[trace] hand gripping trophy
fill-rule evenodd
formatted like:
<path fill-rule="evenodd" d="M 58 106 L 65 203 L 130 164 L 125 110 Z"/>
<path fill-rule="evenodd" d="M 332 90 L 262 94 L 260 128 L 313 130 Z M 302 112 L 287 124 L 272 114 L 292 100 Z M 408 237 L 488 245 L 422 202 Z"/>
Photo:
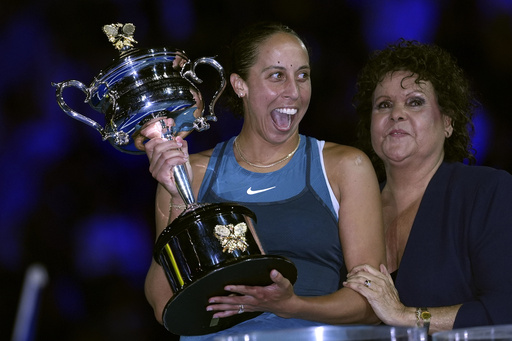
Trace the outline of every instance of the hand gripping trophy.
<path fill-rule="evenodd" d="M 71 80 L 52 84 L 56 89 L 56 99 L 62 110 L 71 117 L 95 129 L 119 151 L 132 154 L 143 154 L 140 130 L 145 123 L 157 118 L 171 118 L 175 121 L 172 127 L 162 126 L 162 137 L 171 139 L 177 136 L 185 137 L 194 130 L 203 131 L 209 128 L 209 121 L 217 121 L 213 107 L 226 86 L 226 78 L 223 67 L 213 58 L 204 57 L 191 62 L 183 50 L 163 48 L 138 49 L 133 46 L 136 42 L 133 36 L 136 27 L 132 23 L 123 24 L 117 23 L 103 26 L 103 30 L 114 47 L 120 51 L 119 58 L 96 76 L 88 87 L 79 81 Z M 165 328 L 171 332 L 180 335 L 201 335 L 225 329 L 259 314 L 258 312 L 240 314 L 221 319 L 213 318 L 213 312 L 207 312 L 205 308 L 209 297 L 226 294 L 223 288 L 226 284 L 270 285 L 269 271 L 276 268 L 294 284 L 297 277 L 297 271 L 293 263 L 284 257 L 265 254 L 255 231 L 256 217 L 251 210 L 236 203 L 199 203 L 195 200 L 184 164 L 173 168 L 174 178 L 180 194 L 187 207 L 158 237 L 154 249 L 154 258 L 163 267 L 170 286 L 174 294 L 164 309 L 163 318 Z M 208 114 L 204 115 L 204 106 L 200 92 L 196 85 L 203 82 L 195 73 L 196 66 L 204 63 L 214 68 L 220 74 L 220 85 L 210 101 Z M 106 117 L 104 126 L 70 108 L 63 99 L 63 90 L 69 87 L 79 88 L 85 95 L 85 102 Z"/>

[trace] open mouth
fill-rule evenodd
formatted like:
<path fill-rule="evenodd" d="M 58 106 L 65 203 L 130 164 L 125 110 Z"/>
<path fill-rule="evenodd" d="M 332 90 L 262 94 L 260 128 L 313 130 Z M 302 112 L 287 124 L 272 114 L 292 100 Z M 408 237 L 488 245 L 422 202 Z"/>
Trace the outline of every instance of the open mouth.
<path fill-rule="evenodd" d="M 288 130 L 290 127 L 294 117 L 298 110 L 294 108 L 277 108 L 279 109 L 274 109 L 271 113 L 271 117 L 273 121 L 275 126 L 280 130 Z"/>

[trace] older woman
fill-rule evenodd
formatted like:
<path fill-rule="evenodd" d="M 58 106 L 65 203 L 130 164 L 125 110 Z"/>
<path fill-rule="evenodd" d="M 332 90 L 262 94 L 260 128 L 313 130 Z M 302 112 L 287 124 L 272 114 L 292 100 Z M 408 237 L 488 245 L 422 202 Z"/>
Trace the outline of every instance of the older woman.
<path fill-rule="evenodd" d="M 357 111 L 361 118 L 359 132 L 363 147 L 371 156 L 383 182 L 381 192 L 387 248 L 387 266 L 381 265 L 379 269 L 364 264 L 353 269 L 344 284 L 365 296 L 383 322 L 390 325 L 430 325 L 430 332 L 470 326 L 512 323 L 512 313 L 510 307 L 512 300 L 512 257 L 509 251 L 512 244 L 512 176 L 506 172 L 486 167 L 464 165 L 463 160 L 473 161 L 470 138 L 473 101 L 466 78 L 452 57 L 439 47 L 402 40 L 396 44 L 374 54 L 362 71 L 358 83 L 358 92 L 355 98 Z"/>

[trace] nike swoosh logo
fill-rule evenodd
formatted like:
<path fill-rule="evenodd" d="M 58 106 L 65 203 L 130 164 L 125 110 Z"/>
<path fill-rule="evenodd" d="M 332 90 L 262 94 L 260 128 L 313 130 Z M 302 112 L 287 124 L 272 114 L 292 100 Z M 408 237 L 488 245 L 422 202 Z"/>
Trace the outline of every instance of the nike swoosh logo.
<path fill-rule="evenodd" d="M 271 187 L 259 190 L 252 190 L 252 187 L 250 187 L 247 189 L 247 193 L 248 195 L 252 195 L 264 192 L 276 188 L 276 186 L 272 186 L 274 187 Z"/>

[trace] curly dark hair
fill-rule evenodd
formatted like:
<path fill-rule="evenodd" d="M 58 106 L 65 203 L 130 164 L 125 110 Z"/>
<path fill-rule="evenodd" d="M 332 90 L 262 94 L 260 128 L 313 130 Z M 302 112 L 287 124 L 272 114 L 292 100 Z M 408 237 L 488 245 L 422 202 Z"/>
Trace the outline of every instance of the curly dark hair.
<path fill-rule="evenodd" d="M 228 49 L 228 56 L 224 56 L 224 66 L 228 77 L 233 73 L 238 74 L 243 80 L 247 80 L 249 69 L 255 64 L 258 53 L 259 46 L 267 40 L 271 36 L 277 33 L 287 33 L 295 36 L 306 45 L 301 37 L 291 28 L 283 24 L 275 22 L 257 22 L 243 29 L 234 39 Z M 243 102 L 236 94 L 231 86 L 228 86 L 224 92 L 222 100 L 236 117 L 243 118 Z"/>
<path fill-rule="evenodd" d="M 423 44 L 419 42 L 401 39 L 397 42 L 389 45 L 383 50 L 374 52 L 359 74 L 357 82 L 357 92 L 354 98 L 354 104 L 359 120 L 357 129 L 358 147 L 368 154 L 372 161 L 380 179 L 384 178 L 384 165 L 372 148 L 370 127 L 372 114 L 372 98 L 375 88 L 384 78 L 387 74 L 396 71 L 409 71 L 416 77 L 415 82 L 429 81 L 433 86 L 441 112 L 452 119 L 453 133 L 451 137 L 445 140 L 444 149 L 445 154 L 444 160 L 450 162 L 468 160 L 470 164 L 476 162 L 471 143 L 471 137 L 474 131 L 474 126 L 472 120 L 477 103 L 471 90 L 469 82 L 463 71 L 458 65 L 454 57 L 440 47 L 433 44 Z"/>

